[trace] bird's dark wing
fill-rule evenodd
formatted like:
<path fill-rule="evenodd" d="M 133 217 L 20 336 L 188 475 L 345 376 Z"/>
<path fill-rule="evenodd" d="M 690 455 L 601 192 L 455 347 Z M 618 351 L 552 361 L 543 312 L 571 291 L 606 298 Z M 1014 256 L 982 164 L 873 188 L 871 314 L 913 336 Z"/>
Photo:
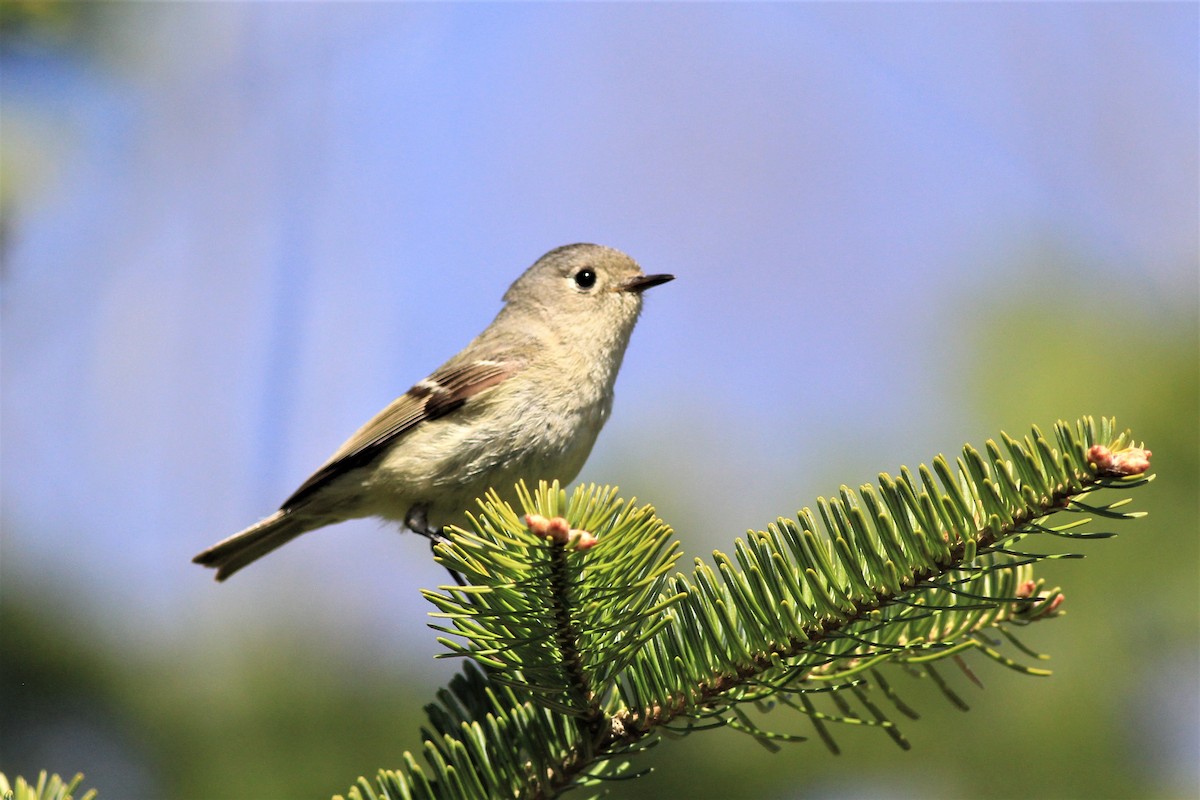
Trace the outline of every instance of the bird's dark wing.
<path fill-rule="evenodd" d="M 450 414 L 462 406 L 470 398 L 499 384 L 519 370 L 521 363 L 510 359 L 495 359 L 456 364 L 452 361 L 413 387 L 386 407 L 343 444 L 326 463 L 304 482 L 280 507 L 286 510 L 297 506 L 335 478 L 351 470 L 367 465 L 398 439 L 422 423 Z"/>

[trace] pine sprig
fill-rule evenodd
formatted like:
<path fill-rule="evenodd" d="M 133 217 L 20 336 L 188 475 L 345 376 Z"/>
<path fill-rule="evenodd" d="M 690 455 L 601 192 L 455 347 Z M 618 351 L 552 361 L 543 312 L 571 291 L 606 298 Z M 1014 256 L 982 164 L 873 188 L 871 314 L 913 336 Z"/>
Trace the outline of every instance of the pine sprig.
<path fill-rule="evenodd" d="M 440 549 L 443 564 L 460 573 L 468 585 L 423 593 L 439 609 L 431 615 L 448 623 L 431 626 L 463 640 L 439 637 L 451 656 L 469 656 L 492 670 L 492 680 L 518 685 L 561 713 L 595 720 L 604 694 L 598 687 L 608 687 L 641 646 L 667 622 L 661 611 L 675 599 L 663 594 L 668 575 L 678 558 L 680 549 L 669 528 L 654 516 L 652 508 L 617 499 L 615 488 L 580 487 L 567 503 L 566 494 L 557 484 L 543 485 L 533 494 L 520 487 L 524 508 L 545 518 L 565 517 L 594 538 L 596 545 L 585 550 L 577 541 L 552 542 L 538 535 L 493 494 L 472 519 L 472 532 L 456 532 L 451 542 Z"/>
<path fill-rule="evenodd" d="M 98 794 L 95 788 L 80 792 L 80 787 L 84 777 L 82 773 L 78 773 L 69 781 L 63 779 L 57 774 L 49 774 L 44 770 L 39 773 L 37 782 L 31 784 L 20 776 L 16 776 L 11 784 L 4 773 L 0 771 L 0 800 L 94 800 Z"/>
<path fill-rule="evenodd" d="M 1072 425 L 1058 423 L 1052 442 L 1037 429 L 1019 441 L 1005 435 L 979 451 L 967 445 L 952 464 L 941 456 L 917 469 L 831 497 L 734 542 L 733 557 L 715 551 L 711 565 L 698 559 L 689 575 L 672 575 L 679 547 L 650 507 L 620 500 L 613 488 L 579 487 L 570 498 L 555 484 L 521 495 L 525 518 L 491 495 L 467 531 L 455 532 L 439 560 L 466 577 L 468 585 L 429 593 L 449 655 L 469 657 L 484 669 L 467 668 L 428 710 L 424 768 L 406 753 L 404 767 L 352 787 L 349 797 L 552 797 L 572 786 L 593 785 L 628 770 L 627 756 L 668 736 L 722 724 L 744 731 L 771 749 L 803 737 L 766 730 L 755 718 L 778 708 L 797 712 L 835 753 L 831 723 L 878 727 L 902 747 L 909 746 L 888 713 L 916 717 L 885 677 L 885 670 L 901 670 L 930 679 L 956 707 L 967 707 L 937 664 L 952 663 L 972 682 L 979 683 L 963 657 L 972 651 L 1026 675 L 1049 674 L 1024 662 L 1043 658 L 1020 643 L 1016 629 L 1060 614 L 1064 595 L 1033 577 L 1036 561 L 1073 555 L 1033 552 L 1026 543 L 1101 538 L 1111 533 L 1079 531 L 1090 519 L 1050 525 L 1052 515 L 1083 514 L 1124 521 L 1141 515 L 1120 510 L 1128 500 L 1100 503 L 1087 496 L 1100 489 L 1144 486 L 1149 454 L 1116 430 L 1113 421 L 1086 418 Z"/>

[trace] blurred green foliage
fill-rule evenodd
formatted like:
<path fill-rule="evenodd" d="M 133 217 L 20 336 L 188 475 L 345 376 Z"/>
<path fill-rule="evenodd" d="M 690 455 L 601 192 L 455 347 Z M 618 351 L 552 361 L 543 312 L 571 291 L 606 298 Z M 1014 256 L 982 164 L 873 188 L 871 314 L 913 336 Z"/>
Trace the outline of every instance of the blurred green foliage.
<path fill-rule="evenodd" d="M 83 728 L 97 729 L 124 767 L 142 777 L 118 776 L 121 788 L 151 797 L 193 798 L 330 796 L 347 782 L 347 775 L 374 770 L 416 745 L 422 698 L 413 695 L 400 676 L 355 654 L 355 642 L 340 641 L 337 631 L 273 629 L 269 636 L 227 641 L 218 652 L 185 642 L 155 642 L 145 647 L 124 646 L 78 624 L 83 610 L 54 607 L 44 587 L 6 583 L 0 613 L 4 644 L 0 667 L 0 707 L 5 708 L 0 764 L 28 775 L 39 769 L 33 760 L 60 750 L 44 742 L 68 742 Z M 105 791 L 106 764 L 92 763 L 82 766 L 105 796 L 127 796 L 125 791 Z M 96 758 L 81 747 L 80 758 Z"/>
<path fill-rule="evenodd" d="M 0 54 L 7 55 L 13 52 L 32 54 L 51 52 L 77 52 L 91 50 L 100 33 L 105 4 L 88 2 L 65 2 L 61 0 L 1 0 L 0 5 Z M 0 115 L 0 247 L 0 256 L 7 246 L 19 200 L 25 199 L 45 177 L 50 159 L 44 151 L 45 142 L 36 141 L 36 135 L 22 129 L 19 115 Z"/>
<path fill-rule="evenodd" d="M 8 0 L 0 5 L 0 37 L 11 40 L 34 37 L 46 37 L 70 29 L 85 4 L 75 3 L 55 2 L 51 0 Z"/>

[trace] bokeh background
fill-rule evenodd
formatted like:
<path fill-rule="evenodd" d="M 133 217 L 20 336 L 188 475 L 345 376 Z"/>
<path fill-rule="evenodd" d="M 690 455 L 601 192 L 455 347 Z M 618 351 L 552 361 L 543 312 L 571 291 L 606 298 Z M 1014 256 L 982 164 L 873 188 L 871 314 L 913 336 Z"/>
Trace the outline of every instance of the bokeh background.
<path fill-rule="evenodd" d="M 975 662 L 987 690 L 958 686 L 974 708 L 964 716 L 920 684 L 899 687 L 924 718 L 904 726 L 915 750 L 902 754 L 878 731 L 839 730 L 840 758 L 811 741 L 772 755 L 730 730 L 667 742 L 637 762 L 654 774 L 612 787 L 613 798 L 1194 797 L 1200 789 L 1200 550 L 1197 533 L 1200 12 L 1196 3 L 1114 4 L 748 5 L 80 4 L 6 1 L 0 5 L 3 521 L 0 577 L 0 770 L 84 772 L 103 798 L 324 798 L 418 747 L 421 707 L 457 668 L 438 654 L 419 589 L 445 581 L 423 542 L 367 522 L 319 531 L 220 586 L 188 560 L 198 550 L 268 513 L 361 422 L 460 347 L 490 320 L 509 281 L 548 248 L 578 240 L 612 244 L 678 281 L 651 292 L 619 382 L 616 410 L 581 479 L 614 484 L 656 505 L 695 557 L 836 490 L 996 435 L 1083 414 L 1115 415 L 1153 449 L 1158 481 L 1135 498 L 1152 515 L 1085 549 L 1088 560 L 1048 563 L 1043 572 L 1066 591 L 1068 616 L 1030 630 L 1028 643 L 1052 654 L 1053 678 L 1034 679 Z"/>

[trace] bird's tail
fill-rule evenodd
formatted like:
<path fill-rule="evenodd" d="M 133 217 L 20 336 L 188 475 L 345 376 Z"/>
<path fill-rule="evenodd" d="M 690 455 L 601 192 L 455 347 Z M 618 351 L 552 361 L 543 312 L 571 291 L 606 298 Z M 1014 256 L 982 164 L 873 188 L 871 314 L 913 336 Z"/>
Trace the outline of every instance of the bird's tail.
<path fill-rule="evenodd" d="M 223 581 L 239 570 L 306 532 L 324 523 L 306 518 L 281 509 L 270 516 L 214 545 L 194 557 L 192 562 L 216 569 L 216 580 Z"/>

